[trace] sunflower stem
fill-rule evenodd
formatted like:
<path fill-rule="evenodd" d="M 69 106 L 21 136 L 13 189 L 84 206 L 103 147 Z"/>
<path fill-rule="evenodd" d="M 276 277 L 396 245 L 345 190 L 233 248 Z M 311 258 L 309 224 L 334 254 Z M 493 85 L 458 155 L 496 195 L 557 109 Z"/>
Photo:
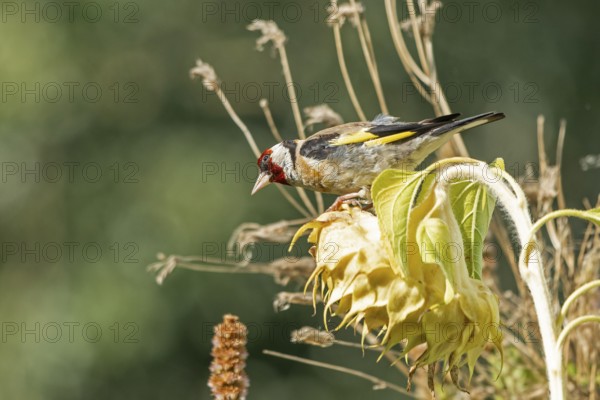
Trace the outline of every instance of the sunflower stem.
<path fill-rule="evenodd" d="M 469 176 L 472 180 L 484 185 L 488 188 L 513 222 L 522 248 L 519 259 L 519 269 L 521 277 L 528 287 L 532 296 L 540 330 L 546 363 L 547 376 L 551 400 L 564 400 L 564 377 L 562 352 L 557 345 L 558 341 L 552 302 L 544 272 L 542 258 L 535 243 L 535 238 L 532 234 L 533 228 L 527 204 L 523 200 L 525 196 L 522 190 L 510 175 L 498 169 L 498 179 L 490 179 L 489 166 L 481 162 L 474 165 L 470 164 L 460 164 L 445 166 L 443 174 L 444 184 L 449 185 L 453 180 Z M 449 165 L 453 160 L 444 160 L 443 165 Z"/>

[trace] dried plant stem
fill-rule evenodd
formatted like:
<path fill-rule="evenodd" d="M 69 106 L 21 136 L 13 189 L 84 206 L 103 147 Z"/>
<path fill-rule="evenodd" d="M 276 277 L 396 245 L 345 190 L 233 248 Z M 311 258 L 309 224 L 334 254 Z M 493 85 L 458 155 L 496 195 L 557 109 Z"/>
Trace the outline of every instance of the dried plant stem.
<path fill-rule="evenodd" d="M 547 159 L 544 143 L 544 126 L 545 120 L 544 116 L 540 114 L 537 118 L 536 123 L 536 128 L 538 151 L 538 157 L 540 168 L 539 175 L 541 176 L 545 173 L 548 164 Z"/>
<path fill-rule="evenodd" d="M 528 358 L 533 361 L 533 365 L 544 365 L 544 360 L 540 356 L 538 352 L 532 347 L 527 345 L 524 341 L 522 337 L 519 337 L 512 332 L 512 331 L 507 329 L 503 329 L 503 331 L 508 333 L 512 335 L 515 340 L 510 342 L 510 344 L 516 347 L 520 351 Z M 530 368 L 534 369 L 533 368 L 530 363 Z"/>
<path fill-rule="evenodd" d="M 421 36 L 421 32 L 417 18 L 416 12 L 413 0 L 406 0 L 406 2 L 414 36 L 418 54 L 424 74 L 430 75 L 429 67 L 427 58 L 425 56 L 423 41 Z"/>
<path fill-rule="evenodd" d="M 277 47 L 281 60 L 281 66 L 282 66 L 291 106 L 292 106 L 292 111 L 300 139 L 304 139 L 307 137 L 304 133 L 304 127 L 302 123 L 302 117 L 300 114 L 300 107 L 298 107 L 298 100 L 296 96 L 296 91 L 290 70 L 290 67 L 284 45 Z M 297 192 L 305 206 L 312 215 L 318 215 L 317 211 L 308 197 L 305 190 L 299 187 L 295 187 Z M 322 196 L 319 192 L 316 196 Z"/>
<path fill-rule="evenodd" d="M 264 98 L 260 100 L 259 104 L 265 116 L 265 118 L 272 134 L 276 141 L 280 142 L 284 141 L 278 130 L 273 118 L 269 105 L 268 100 Z"/>
<path fill-rule="evenodd" d="M 300 110 L 288 60 L 285 46 L 282 44 L 277 46 L 280 56 L 281 63 L 284 75 L 286 81 L 286 85 L 295 122 L 299 138 L 304 139 L 306 138 L 302 121 Z M 305 190 L 297 187 L 297 191 L 301 199 L 309 211 L 315 216 L 319 214 L 322 210 L 317 211 L 308 197 Z M 321 208 L 323 208 L 322 196 L 319 192 L 315 192 L 318 204 L 321 204 Z"/>
<path fill-rule="evenodd" d="M 548 175 L 549 165 L 545 149 L 544 138 L 544 129 L 545 119 L 543 115 L 538 115 L 536 122 L 536 128 L 538 149 L 539 171 L 539 175 L 541 179 Z M 555 249 L 561 249 L 562 247 L 560 238 L 554 221 L 548 221 L 547 228 L 549 237 Z M 548 212 L 552 205 L 552 203 L 543 200 L 545 190 L 538 190 L 537 203 L 537 214 L 542 215 Z M 559 276 L 561 267 L 560 258 L 556 258 L 557 266 L 555 273 L 556 277 Z M 555 285 L 558 285 L 558 279 L 555 279 Z"/>
<path fill-rule="evenodd" d="M 214 265 L 208 264 L 204 265 L 185 262 L 178 262 L 177 267 L 183 268 L 196 271 L 208 272 L 221 273 L 236 273 L 259 274 L 270 274 L 273 269 L 266 264 L 262 265 L 258 264 L 252 264 L 240 266 L 232 266 Z"/>
<path fill-rule="evenodd" d="M 167 276 L 177 267 L 202 272 L 227 273 L 267 274 L 272 276 L 273 268 L 266 264 L 253 263 L 248 265 L 236 264 L 225 265 L 219 260 L 212 260 L 205 257 L 185 256 L 172 255 L 167 257 L 159 254 L 160 261 L 150 264 L 147 269 L 151 272 L 159 272 L 156 279 L 160 285 Z"/>
<path fill-rule="evenodd" d="M 415 396 L 407 391 L 403 388 L 390 382 L 388 382 L 374 376 L 352 369 L 332 364 L 317 361 L 295 356 L 269 350 L 263 350 L 263 354 L 285 359 L 309 365 L 315 366 L 340 372 L 355 376 L 369 381 L 374 384 L 374 389 L 389 389 L 414 398 Z"/>
<path fill-rule="evenodd" d="M 365 30 L 368 29 L 366 21 L 360 16 L 355 0 L 350 0 L 350 4 L 353 6 L 356 25 L 361 46 L 364 56 L 374 87 L 380 108 L 382 113 L 389 114 L 381 84 L 374 53 L 370 36 L 365 33 Z"/>
<path fill-rule="evenodd" d="M 257 41 L 257 49 L 262 50 L 264 44 L 271 42 L 278 51 L 290 103 L 299 139 L 305 139 L 305 133 L 295 88 L 291 73 L 290 67 L 284 43 L 286 39 L 285 35 L 273 21 L 255 20 L 247 28 L 252 31 L 261 31 L 262 35 Z M 313 216 L 318 215 L 317 211 L 308 197 L 304 189 L 296 187 L 296 189 L 304 205 Z M 318 199 L 322 195 L 318 193 L 316 195 Z M 322 203 L 322 201 L 317 200 L 317 203 Z"/>
<path fill-rule="evenodd" d="M 590 240 L 592 233 L 595 229 L 595 225 L 591 223 L 590 222 L 586 228 L 582 242 L 577 259 L 577 265 L 582 265 L 586 254 L 586 249 Z M 587 209 L 591 208 L 588 204 Z"/>
<path fill-rule="evenodd" d="M 595 400 L 596 398 L 596 381 L 598 365 L 595 361 L 592 364 L 592 368 L 590 369 L 589 378 L 589 387 L 590 399 L 588 400 Z M 595 358 L 597 354 L 597 348 L 593 353 Z"/>
<path fill-rule="evenodd" d="M 290 280 L 300 278 L 307 279 L 314 268 L 314 262 L 308 258 L 301 258 L 295 263 L 286 262 L 285 260 L 276 260 L 270 263 L 225 262 L 222 260 L 209 257 L 199 256 L 187 256 L 173 255 L 167 256 L 161 252 L 157 257 L 160 260 L 147 266 L 147 271 L 157 273 L 156 280 L 159 285 L 178 267 L 196 271 L 219 273 L 228 273 L 263 274 L 273 276 L 277 282 L 284 284 Z"/>
<path fill-rule="evenodd" d="M 375 54 L 373 44 L 371 37 L 370 30 L 368 26 L 368 24 L 365 18 L 362 18 L 361 21 L 362 29 L 364 32 L 366 43 L 368 47 L 369 52 L 374 63 L 377 72 L 377 65 L 375 59 Z M 379 80 L 379 74 L 378 76 L 377 74 L 378 78 Z"/>
<path fill-rule="evenodd" d="M 275 185 L 279 191 L 290 204 L 304 216 L 307 217 L 311 217 L 311 213 L 303 208 L 285 189 L 277 185 Z"/>
<path fill-rule="evenodd" d="M 219 85 L 214 85 L 214 90 L 230 117 L 242 132 L 244 135 L 253 152 L 255 157 L 258 158 L 261 153 L 252 135 L 247 127 L 244 122 L 240 119 L 238 115 L 233 108 L 225 95 L 222 91 Z"/>
<path fill-rule="evenodd" d="M 304 204 L 308 209 L 310 214 L 314 216 L 318 215 L 317 211 L 308 197 L 305 190 L 304 189 L 300 187 L 296 187 L 296 189 L 300 197 Z"/>
<path fill-rule="evenodd" d="M 431 81 L 430 88 L 433 93 L 432 97 L 434 101 L 438 106 L 440 115 L 450 114 L 451 110 L 447 101 L 444 91 L 438 78 L 437 67 L 435 61 L 431 33 L 427 33 L 423 38 L 427 63 L 428 66 L 426 72 L 429 71 L 429 76 Z M 453 136 L 449 143 L 440 149 L 440 155 L 448 157 L 450 155 L 466 157 L 469 155 L 461 135 L 459 134 Z M 422 37 L 420 34 L 417 38 L 417 43 L 419 43 L 418 38 Z M 437 109 L 435 105 L 433 109 Z M 413 26 L 416 21 L 414 20 Z"/>
<path fill-rule="evenodd" d="M 299 138 L 304 139 L 306 138 L 302 121 L 300 110 L 298 103 L 296 92 L 292 78 L 288 60 L 286 50 L 284 45 L 278 45 L 277 48 L 279 52 L 284 77 L 286 81 L 286 85 L 293 114 Z"/>
<path fill-rule="evenodd" d="M 495 215 L 490 225 L 490 229 L 492 233 L 497 240 L 502 252 L 505 254 L 505 257 L 508 262 L 512 272 L 515 278 L 519 276 L 519 272 L 516 255 L 514 251 L 507 231 L 501 223 L 501 218 L 497 215 Z M 526 286 L 523 281 L 519 279 L 515 279 L 520 296 L 523 298 L 527 295 Z"/>
<path fill-rule="evenodd" d="M 378 344 L 374 344 L 373 346 L 368 346 L 366 347 L 359 343 L 352 342 L 335 339 L 333 343 L 341 346 L 354 348 L 363 349 L 371 351 L 376 351 L 380 352 L 385 350 L 385 347 L 382 346 Z M 401 353 L 391 350 L 389 350 L 392 356 L 398 357 Z"/>
<path fill-rule="evenodd" d="M 448 103 L 443 89 L 437 75 L 437 69 L 434 57 L 432 42 L 430 37 L 425 37 L 425 46 L 428 62 L 429 60 L 430 75 L 431 83 L 433 94 L 433 98 L 439 106 L 439 111 L 441 115 L 452 113 Z M 458 154 L 466 153 L 466 147 L 458 152 Z M 460 135 L 455 135 L 454 138 L 459 137 L 460 139 Z"/>
<path fill-rule="evenodd" d="M 340 67 L 341 72 L 344 82 L 348 92 L 349 97 L 358 117 L 362 122 L 367 120 L 359 101 L 354 90 L 347 68 L 344 56 L 341 38 L 341 30 L 340 23 L 336 22 L 332 28 L 333 30 L 337 56 Z"/>
<path fill-rule="evenodd" d="M 560 172 L 560 170 L 562 163 L 562 157 L 564 146 L 565 139 L 566 135 L 566 120 L 562 119 L 561 118 L 560 123 L 558 137 L 558 141 L 556 153 L 556 165 Z M 557 190 L 558 194 L 557 198 L 558 202 L 558 208 L 561 209 L 566 208 L 566 201 L 564 197 L 564 192 L 562 189 L 562 178 L 560 173 L 557 179 Z"/>
<path fill-rule="evenodd" d="M 450 108 L 445 98 L 445 95 L 437 78 L 437 71 L 433 67 L 429 75 L 431 83 L 429 89 L 433 101 L 432 106 L 436 115 L 444 115 L 451 113 Z M 434 63 L 432 48 L 432 46 L 428 46 L 428 56 L 432 64 Z"/>
<path fill-rule="evenodd" d="M 432 105 L 434 112 L 437 116 L 451 113 L 451 111 L 442 88 L 438 80 L 431 37 L 432 22 L 425 35 L 420 28 L 419 23 L 423 24 L 427 23 L 427 19 L 417 17 L 413 1 L 407 1 L 412 26 L 419 57 L 423 68 L 419 67 L 408 50 L 402 32 L 397 16 L 397 9 L 396 0 L 385 0 L 386 12 L 392 37 L 396 50 L 406 72 L 421 96 Z M 437 153 L 440 158 L 455 156 L 468 157 L 468 152 L 460 135 L 454 135 L 450 142 L 443 146 Z"/>
<path fill-rule="evenodd" d="M 540 182 L 538 187 L 537 196 L 537 215 L 544 215 L 551 211 L 553 207 L 553 197 L 548 197 L 548 189 L 545 188 L 552 173 L 552 168 L 549 164 L 545 146 L 544 133 L 544 129 L 545 119 L 543 115 L 538 115 L 536 122 L 536 129 L 538 149 L 539 171 Z M 558 293 L 561 281 L 560 278 L 563 272 L 563 259 L 568 262 L 569 255 L 568 246 L 564 245 L 570 238 L 560 234 L 565 232 L 559 232 L 557 225 L 554 220 L 548 220 L 546 226 L 547 233 L 551 243 L 556 252 L 553 258 L 554 264 L 552 283 L 552 289 L 553 293 Z M 542 237 L 540 232 L 539 238 L 541 241 Z"/>
<path fill-rule="evenodd" d="M 210 82 L 210 90 L 213 90 L 216 94 L 229 116 L 242 132 L 252 151 L 255 157 L 258 158 L 261 153 L 251 133 L 248 128 L 235 111 L 226 97 L 217 81 Z M 306 217 L 310 217 L 312 215 L 307 211 L 288 193 L 281 187 L 279 185 L 275 185 L 279 191 L 288 202 L 299 212 Z"/>
<path fill-rule="evenodd" d="M 317 205 L 317 208 L 319 215 L 323 213 L 325 209 L 324 204 L 324 202 L 322 194 L 319 192 L 315 192 L 315 197 Z"/>
<path fill-rule="evenodd" d="M 415 76 L 417 78 L 426 86 L 430 86 L 430 79 L 424 72 L 415 62 L 408 50 L 406 44 L 402 35 L 400 26 L 397 17 L 397 13 L 396 0 L 385 0 L 386 12 L 393 41 L 400 59 L 403 64 L 405 69 L 409 75 Z"/>
<path fill-rule="evenodd" d="M 445 94 L 437 77 L 437 70 L 434 58 L 433 48 L 431 38 L 427 38 L 425 45 L 427 54 L 430 64 L 431 74 L 431 78 L 434 92 L 432 96 L 435 103 L 439 105 L 439 111 L 440 115 L 450 114 L 451 110 L 446 99 Z M 438 153 L 441 157 L 457 156 L 467 157 L 469 154 L 460 133 L 452 136 L 451 140 L 440 149 Z M 436 108 L 434 105 L 434 111 Z"/>

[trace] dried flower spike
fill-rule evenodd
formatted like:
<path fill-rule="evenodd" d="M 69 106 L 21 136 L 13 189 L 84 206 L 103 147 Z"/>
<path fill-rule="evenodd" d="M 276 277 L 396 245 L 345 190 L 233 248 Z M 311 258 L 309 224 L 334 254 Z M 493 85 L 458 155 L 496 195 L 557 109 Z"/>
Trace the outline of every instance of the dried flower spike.
<path fill-rule="evenodd" d="M 262 51 L 267 43 L 272 42 L 276 48 L 281 48 L 286 40 L 286 36 L 279 28 L 277 24 L 273 21 L 258 20 L 255 20 L 246 28 L 251 31 L 261 31 L 262 36 L 259 37 L 256 42 L 256 48 L 260 51 Z"/>
<path fill-rule="evenodd" d="M 350 20 L 355 27 L 359 24 L 356 18 L 355 19 L 356 14 L 364 14 L 364 6 L 360 3 L 344 3 L 342 4 L 333 3 L 328 7 L 329 15 L 327 21 L 330 26 L 336 24 L 343 25 L 347 18 Z"/>
<path fill-rule="evenodd" d="M 246 349 L 247 337 L 247 328 L 244 324 L 240 322 L 238 317 L 227 313 L 223 318 L 223 323 L 214 327 L 214 334 L 212 342 L 213 346 L 211 354 L 213 358 L 210 368 L 211 374 L 208 383 L 212 393 L 213 398 L 217 400 L 245 400 L 248 392 L 249 380 L 245 371 L 246 361 L 248 354 Z"/>
<path fill-rule="evenodd" d="M 202 82 L 206 89 L 210 91 L 215 91 L 218 87 L 218 78 L 213 67 L 209 64 L 204 62 L 199 58 L 196 62 L 196 66 L 190 70 L 190 78 L 193 79 L 199 78 L 202 79 Z"/>
<path fill-rule="evenodd" d="M 291 343 L 303 343 L 321 347 L 329 347 L 333 345 L 335 341 L 335 337 L 333 333 L 326 331 L 320 330 L 309 326 L 305 326 L 297 330 L 292 331 L 291 336 Z"/>
<path fill-rule="evenodd" d="M 328 127 L 331 127 L 343 124 L 343 120 L 341 116 L 333 110 L 326 104 L 322 104 L 309 107 L 307 107 L 302 110 L 307 118 L 305 122 L 305 127 L 311 127 L 316 124 L 322 123 Z"/>

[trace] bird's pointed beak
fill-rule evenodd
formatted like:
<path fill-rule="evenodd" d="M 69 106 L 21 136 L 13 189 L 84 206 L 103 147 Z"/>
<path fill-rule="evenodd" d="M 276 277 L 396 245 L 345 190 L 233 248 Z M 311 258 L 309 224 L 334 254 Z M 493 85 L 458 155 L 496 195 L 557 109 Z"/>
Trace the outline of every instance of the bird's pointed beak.
<path fill-rule="evenodd" d="M 267 172 L 261 172 L 257 179 L 255 184 L 251 193 L 251 195 L 253 195 L 261 189 L 267 186 L 271 183 L 270 178 L 271 178 L 271 174 Z"/>

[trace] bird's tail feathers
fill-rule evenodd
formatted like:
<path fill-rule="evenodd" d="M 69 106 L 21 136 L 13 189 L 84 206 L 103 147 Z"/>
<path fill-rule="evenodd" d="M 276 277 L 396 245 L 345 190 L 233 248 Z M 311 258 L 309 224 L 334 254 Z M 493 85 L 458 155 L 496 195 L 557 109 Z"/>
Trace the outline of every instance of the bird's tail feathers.
<path fill-rule="evenodd" d="M 490 112 L 482 114 L 447 123 L 429 132 L 431 136 L 439 136 L 448 133 L 458 133 L 472 128 L 499 120 L 505 117 L 505 113 Z M 437 121 L 435 119 L 430 122 L 445 122 L 441 120 Z M 444 116 L 436 118 L 441 119 L 445 117 L 451 117 L 449 116 Z M 454 116 L 457 114 L 453 114 L 450 116 Z"/>

